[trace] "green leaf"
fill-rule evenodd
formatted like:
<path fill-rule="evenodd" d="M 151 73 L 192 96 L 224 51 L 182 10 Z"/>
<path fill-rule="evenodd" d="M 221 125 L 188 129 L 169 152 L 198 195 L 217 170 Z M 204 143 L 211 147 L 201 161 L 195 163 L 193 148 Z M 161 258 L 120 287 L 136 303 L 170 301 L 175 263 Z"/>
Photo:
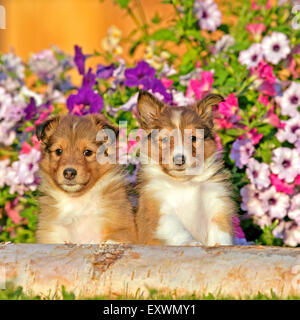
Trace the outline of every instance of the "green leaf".
<path fill-rule="evenodd" d="M 116 1 L 120 6 L 122 9 L 126 9 L 128 5 L 130 0 L 116 0 Z"/>
<path fill-rule="evenodd" d="M 161 40 L 177 42 L 177 38 L 175 32 L 169 29 L 160 29 L 152 34 L 149 38 L 152 40 L 161 41 Z"/>
<path fill-rule="evenodd" d="M 153 17 L 151 21 L 153 22 L 151 23 L 158 24 L 161 22 L 161 19 L 157 12 L 156 12 L 154 17 Z"/>

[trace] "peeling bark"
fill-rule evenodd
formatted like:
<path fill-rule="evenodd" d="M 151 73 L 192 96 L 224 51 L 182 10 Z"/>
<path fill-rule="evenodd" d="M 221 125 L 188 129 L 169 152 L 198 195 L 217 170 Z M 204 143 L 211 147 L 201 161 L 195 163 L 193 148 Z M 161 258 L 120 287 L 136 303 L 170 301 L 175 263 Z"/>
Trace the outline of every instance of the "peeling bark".
<path fill-rule="evenodd" d="M 14 286 L 22 286 L 25 293 L 45 296 L 50 298 L 60 294 L 62 285 L 69 291 L 75 292 L 76 296 L 93 297 L 97 295 L 113 296 L 120 295 L 142 296 L 147 299 L 148 288 L 154 288 L 165 294 L 176 291 L 176 296 L 187 294 L 206 295 L 210 293 L 217 295 L 229 295 L 237 298 L 255 295 L 259 293 L 270 295 L 271 290 L 279 297 L 286 297 L 290 295 L 300 295 L 300 249 L 294 248 L 264 247 L 253 246 L 213 247 L 176 247 L 154 246 L 112 245 L 52 245 L 30 244 L 0 244 L 0 270 L 4 268 L 6 277 L 6 284 L 10 283 Z"/>

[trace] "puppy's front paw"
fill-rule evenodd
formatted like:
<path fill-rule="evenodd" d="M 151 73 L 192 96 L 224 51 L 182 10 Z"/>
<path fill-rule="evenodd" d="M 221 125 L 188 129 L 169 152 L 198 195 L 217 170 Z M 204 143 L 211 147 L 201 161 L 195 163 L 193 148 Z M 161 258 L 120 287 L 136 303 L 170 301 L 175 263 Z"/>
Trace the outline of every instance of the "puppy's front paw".
<path fill-rule="evenodd" d="M 185 246 L 203 246 L 203 244 L 201 242 L 194 240 L 190 241 L 188 241 L 182 244 Z"/>

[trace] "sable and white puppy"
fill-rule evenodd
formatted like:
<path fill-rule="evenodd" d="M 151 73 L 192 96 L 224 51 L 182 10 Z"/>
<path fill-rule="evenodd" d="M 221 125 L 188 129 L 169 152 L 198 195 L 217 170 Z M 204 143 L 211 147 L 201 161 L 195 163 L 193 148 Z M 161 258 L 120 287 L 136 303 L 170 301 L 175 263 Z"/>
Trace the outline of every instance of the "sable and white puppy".
<path fill-rule="evenodd" d="M 106 128 L 117 131 L 103 115 L 90 115 L 82 117 L 70 115 L 53 117 L 37 127 L 37 136 L 41 140 L 42 158 L 40 165 L 40 175 L 41 179 L 40 190 L 45 194 L 39 199 L 41 208 L 36 235 L 38 243 L 78 243 L 85 244 L 98 243 L 105 241 L 128 243 L 136 243 L 136 230 L 131 205 L 127 197 L 124 181 L 124 176 L 119 165 L 110 163 L 100 164 L 97 152 L 100 145 L 106 144 L 104 153 L 112 153 L 117 142 L 113 139 L 108 141 L 97 141 L 96 137 L 99 130 Z"/>
<path fill-rule="evenodd" d="M 231 245 L 233 240 L 232 229 L 232 218 L 236 208 L 230 197 L 232 193 L 228 173 L 224 172 L 222 160 L 218 159 L 213 127 L 213 107 L 223 100 L 221 96 L 213 94 L 207 96 L 196 104 L 184 107 L 177 107 L 165 105 L 155 97 L 147 92 L 141 90 L 138 100 L 139 121 L 141 128 L 146 131 L 141 145 L 148 150 L 147 156 L 152 162 L 141 166 L 139 177 L 140 181 L 139 192 L 139 206 L 136 218 L 139 244 L 191 245 L 201 244 L 210 246 L 215 245 Z M 204 139 L 196 139 L 196 131 L 204 132 Z M 203 150 L 202 154 L 197 154 L 197 150 Z M 202 158 L 202 170 L 200 164 Z"/>

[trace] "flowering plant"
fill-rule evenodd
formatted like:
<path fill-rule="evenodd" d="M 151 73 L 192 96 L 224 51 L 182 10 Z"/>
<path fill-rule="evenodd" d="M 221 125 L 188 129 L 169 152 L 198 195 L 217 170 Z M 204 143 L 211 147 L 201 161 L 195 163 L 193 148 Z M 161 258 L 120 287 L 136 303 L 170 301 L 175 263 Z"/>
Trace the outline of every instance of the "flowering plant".
<path fill-rule="evenodd" d="M 185 105 L 202 98 L 209 92 L 219 93 L 226 98 L 215 109 L 216 141 L 224 159 L 226 167 L 231 171 L 236 201 L 239 205 L 241 228 L 237 217 L 234 221 L 237 242 L 243 244 L 245 235 L 248 241 L 270 245 L 286 245 L 295 246 L 300 244 L 300 81 L 300 29 L 294 28 L 291 3 L 281 0 L 276 4 L 272 1 L 228 1 L 219 6 L 212 0 L 166 0 L 163 5 L 172 6 L 175 18 L 164 23 L 165 27 L 161 27 L 161 17 L 157 13 L 148 24 L 141 6 L 137 10 L 130 0 L 114 1 L 131 16 L 136 26 L 125 40 L 122 36 L 123 32 L 113 25 L 101 43 L 102 49 L 92 54 L 84 54 L 82 48 L 76 45 L 73 58 L 55 47 L 30 56 L 28 63 L 23 63 L 20 58 L 11 53 L 1 55 L 0 62 L 0 241 L 33 242 L 38 209 L 36 202 L 38 179 L 39 146 L 33 128 L 51 114 L 67 112 L 81 116 L 90 113 L 104 113 L 115 125 L 122 121 L 127 121 L 129 136 L 121 148 L 129 153 L 128 182 L 134 183 L 138 167 L 134 153 L 138 135 L 136 117 L 137 91 L 142 88 L 149 91 L 165 102 L 174 106 Z M 138 51 L 144 51 L 144 56 L 131 66 L 125 60 L 123 55 L 126 44 L 130 44 L 129 55 L 136 59 Z M 68 72 L 75 67 L 82 78 L 80 87 L 75 86 Z M 98 56 L 101 61 L 96 68 L 87 68 L 87 60 L 92 56 Z M 126 131 L 120 130 L 120 136 L 127 136 Z"/>

